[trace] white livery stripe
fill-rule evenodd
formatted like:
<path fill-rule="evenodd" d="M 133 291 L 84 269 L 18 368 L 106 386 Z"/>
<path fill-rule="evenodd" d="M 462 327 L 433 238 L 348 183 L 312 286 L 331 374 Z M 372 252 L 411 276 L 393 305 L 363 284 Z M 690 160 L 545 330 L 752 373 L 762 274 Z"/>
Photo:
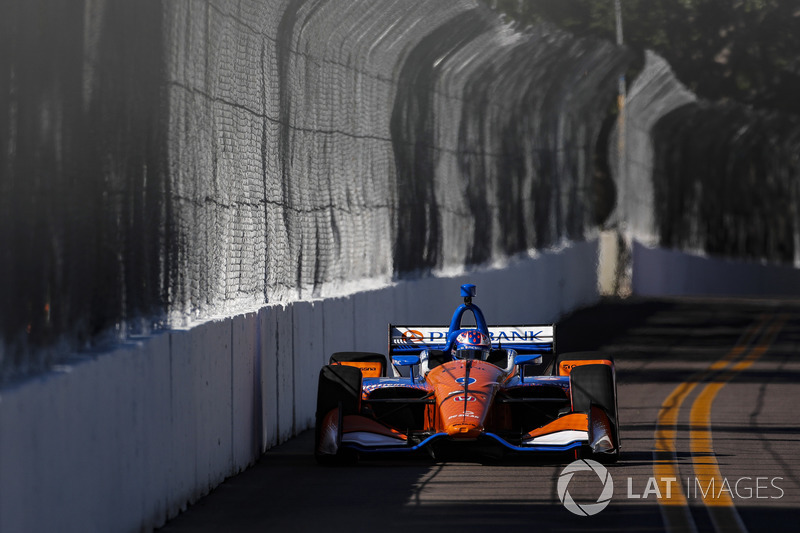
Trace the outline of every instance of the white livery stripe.
<path fill-rule="evenodd" d="M 563 430 L 529 439 L 523 442 L 527 445 L 565 445 L 577 441 L 584 441 L 588 442 L 588 431 L 572 430 Z"/>
<path fill-rule="evenodd" d="M 364 431 L 357 431 L 346 433 L 342 436 L 342 443 L 351 443 L 370 447 L 391 446 L 405 445 L 405 441 L 399 438 L 395 438 L 387 436 Z"/>

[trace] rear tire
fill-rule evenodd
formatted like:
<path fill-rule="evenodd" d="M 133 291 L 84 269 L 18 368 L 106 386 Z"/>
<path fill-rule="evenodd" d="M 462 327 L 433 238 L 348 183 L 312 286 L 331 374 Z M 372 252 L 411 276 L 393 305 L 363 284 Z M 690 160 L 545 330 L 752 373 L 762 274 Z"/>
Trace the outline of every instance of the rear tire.
<path fill-rule="evenodd" d="M 315 426 L 315 458 L 319 464 L 328 465 L 334 465 L 352 463 L 357 457 L 354 451 L 338 449 L 335 455 L 319 453 L 320 447 L 323 423 L 327 415 L 333 410 L 338 408 L 341 417 L 360 413 L 361 386 L 362 376 L 360 369 L 353 367 L 341 365 L 326 365 L 320 371 L 318 383 L 318 390 Z"/>
<path fill-rule="evenodd" d="M 618 459 L 620 443 L 619 437 L 617 399 L 614 368 L 605 364 L 590 364 L 574 367 L 570 374 L 570 383 L 573 411 L 590 413 L 592 405 L 603 410 L 610 422 L 614 448 L 613 453 L 596 453 L 588 452 L 590 458 L 603 462 L 614 462 Z"/>
<path fill-rule="evenodd" d="M 614 361 L 612 356 L 596 352 L 567 352 L 558 355 L 554 360 L 551 370 L 551 375 L 557 376 L 560 375 L 567 375 L 560 372 L 560 366 L 563 361 L 608 361 L 613 364 Z"/>
<path fill-rule="evenodd" d="M 385 378 L 388 364 L 386 356 L 380 353 L 368 352 L 335 352 L 330 357 L 329 364 L 333 365 L 337 363 L 347 362 L 370 363 L 379 363 L 381 367 L 380 375 Z"/>

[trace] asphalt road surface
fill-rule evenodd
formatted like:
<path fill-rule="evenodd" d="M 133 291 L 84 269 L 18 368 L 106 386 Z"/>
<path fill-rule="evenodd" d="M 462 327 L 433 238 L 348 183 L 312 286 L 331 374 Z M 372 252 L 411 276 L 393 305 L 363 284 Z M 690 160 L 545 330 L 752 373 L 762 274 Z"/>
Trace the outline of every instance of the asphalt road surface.
<path fill-rule="evenodd" d="M 557 481 L 572 458 L 556 462 L 436 462 L 432 460 L 368 460 L 347 468 L 317 467 L 312 456 L 313 434 L 309 431 L 267 452 L 255 467 L 229 480 L 164 527 L 162 533 L 236 531 L 454 531 L 465 532 L 503 529 L 553 531 L 797 531 L 800 524 L 800 301 L 674 300 L 608 302 L 574 314 L 557 326 L 558 351 L 600 350 L 616 357 L 622 450 L 619 462 L 607 466 L 606 483 L 613 482 L 613 495 L 603 508 L 603 471 L 581 470 L 561 480 L 577 511 L 588 510 L 588 516 L 573 514 L 560 500 Z"/>

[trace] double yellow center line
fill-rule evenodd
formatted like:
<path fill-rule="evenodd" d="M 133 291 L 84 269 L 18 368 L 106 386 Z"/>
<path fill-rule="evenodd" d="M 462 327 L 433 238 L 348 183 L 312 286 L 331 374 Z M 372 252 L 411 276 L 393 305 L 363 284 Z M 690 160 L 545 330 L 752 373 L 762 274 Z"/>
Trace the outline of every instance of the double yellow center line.
<path fill-rule="evenodd" d="M 785 320 L 763 315 L 757 322 L 751 325 L 733 348 L 724 356 L 676 387 L 663 403 L 659 412 L 655 434 L 653 473 L 661 496 L 659 503 L 666 530 L 697 532 L 697 528 L 689 509 L 687 499 L 682 489 L 681 477 L 678 465 L 676 443 L 678 418 L 683 402 L 700 383 L 707 382 L 695 399 L 690 412 L 690 449 L 693 459 L 696 484 L 705 489 L 709 487 L 722 487 L 724 482 L 713 449 L 711 429 L 711 409 L 713 401 L 722 387 L 739 373 L 747 369 L 768 350 L 783 326 Z M 701 490 L 702 501 L 708 510 L 716 531 L 746 531 L 729 494 L 724 491 Z"/>

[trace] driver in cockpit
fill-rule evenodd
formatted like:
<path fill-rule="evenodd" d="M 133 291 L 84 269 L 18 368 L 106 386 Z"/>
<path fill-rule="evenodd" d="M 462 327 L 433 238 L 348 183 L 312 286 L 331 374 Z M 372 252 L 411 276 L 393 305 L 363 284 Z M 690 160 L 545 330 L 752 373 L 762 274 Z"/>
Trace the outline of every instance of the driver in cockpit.
<path fill-rule="evenodd" d="M 464 329 L 459 332 L 452 347 L 451 352 L 453 359 L 470 360 L 479 360 L 486 361 L 489 355 L 491 348 L 491 342 L 488 336 L 476 329 Z"/>

